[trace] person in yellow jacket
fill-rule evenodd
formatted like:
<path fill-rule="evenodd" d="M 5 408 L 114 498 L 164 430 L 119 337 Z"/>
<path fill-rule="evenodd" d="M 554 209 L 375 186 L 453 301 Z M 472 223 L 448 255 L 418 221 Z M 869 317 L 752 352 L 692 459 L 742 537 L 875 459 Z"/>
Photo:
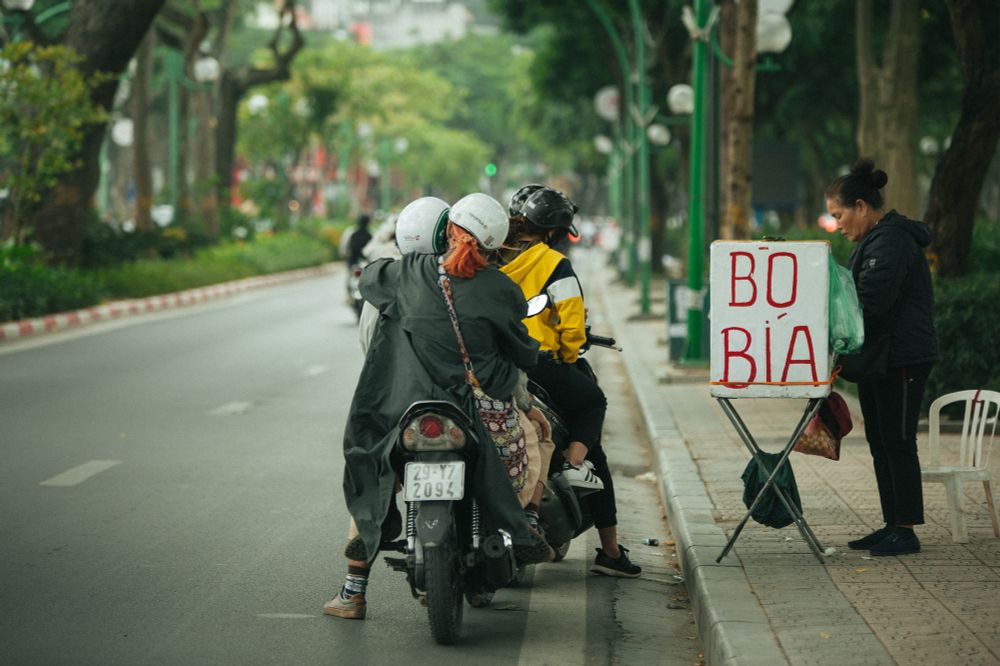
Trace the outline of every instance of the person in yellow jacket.
<path fill-rule="evenodd" d="M 569 259 L 553 248 L 570 234 L 577 235 L 573 222 L 577 207 L 565 194 L 545 186 L 532 184 L 521 187 L 512 197 L 508 209 L 510 228 L 501 256 L 501 270 L 520 286 L 526 300 L 543 293 L 549 297 L 549 307 L 539 315 L 524 320 L 530 335 L 541 344 L 538 364 L 528 372 L 528 377 L 544 389 L 567 424 L 570 440 L 561 472 L 571 485 L 592 492 L 583 498 L 589 504 L 602 544 L 590 571 L 620 577 L 638 577 L 642 569 L 629 561 L 628 550 L 617 543 L 617 514 L 612 477 L 600 442 L 607 402 L 604 393 L 591 376 L 576 367 L 580 351 L 587 341 L 583 291 Z"/>

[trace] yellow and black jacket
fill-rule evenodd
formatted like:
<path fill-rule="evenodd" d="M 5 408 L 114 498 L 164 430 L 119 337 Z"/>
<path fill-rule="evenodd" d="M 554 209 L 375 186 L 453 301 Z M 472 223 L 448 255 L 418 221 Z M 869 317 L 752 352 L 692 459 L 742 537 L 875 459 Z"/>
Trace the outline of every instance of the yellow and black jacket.
<path fill-rule="evenodd" d="M 586 340 L 585 323 L 585 311 L 581 286 L 569 260 L 559 252 L 539 241 L 500 269 L 519 285 L 526 300 L 545 292 L 549 298 L 549 305 L 541 314 L 523 320 L 530 335 L 540 343 L 540 349 L 544 352 L 552 352 L 564 363 L 576 363 L 580 349 Z"/>

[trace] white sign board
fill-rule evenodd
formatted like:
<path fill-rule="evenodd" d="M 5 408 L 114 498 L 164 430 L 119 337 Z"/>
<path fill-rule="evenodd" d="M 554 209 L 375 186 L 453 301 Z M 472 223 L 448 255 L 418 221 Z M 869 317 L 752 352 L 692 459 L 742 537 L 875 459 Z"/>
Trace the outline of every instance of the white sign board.
<path fill-rule="evenodd" d="M 788 242 L 716 241 L 711 246 L 710 272 L 711 306 L 711 361 L 710 376 L 713 396 L 731 398 L 787 397 L 798 398 L 824 397 L 830 393 L 830 355 L 828 349 L 828 329 L 829 243 L 825 241 Z"/>

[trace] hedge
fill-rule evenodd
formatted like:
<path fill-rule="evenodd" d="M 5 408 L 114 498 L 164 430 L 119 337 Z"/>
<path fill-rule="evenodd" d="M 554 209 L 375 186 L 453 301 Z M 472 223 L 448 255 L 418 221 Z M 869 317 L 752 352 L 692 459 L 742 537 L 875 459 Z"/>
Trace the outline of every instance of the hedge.
<path fill-rule="evenodd" d="M 251 242 L 232 242 L 199 249 L 191 257 L 144 259 L 109 267 L 87 270 L 45 266 L 36 250 L 26 246 L 12 247 L 0 246 L 0 322 L 23 319 L 92 306 L 108 299 L 142 297 L 194 288 L 242 278 L 318 265 L 330 261 L 335 253 L 328 241 L 295 233 L 259 235 Z"/>

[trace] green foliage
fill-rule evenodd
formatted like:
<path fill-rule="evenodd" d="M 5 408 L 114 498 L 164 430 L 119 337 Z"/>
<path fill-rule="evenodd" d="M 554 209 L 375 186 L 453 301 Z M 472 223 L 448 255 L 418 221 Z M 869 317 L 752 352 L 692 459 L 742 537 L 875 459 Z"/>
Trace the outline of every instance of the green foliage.
<path fill-rule="evenodd" d="M 269 101 L 266 108 L 251 110 L 246 102 L 240 110 L 239 152 L 252 162 L 251 176 L 241 184 L 241 194 L 252 203 L 257 215 L 281 223 L 289 217 L 287 205 L 291 192 L 286 173 L 310 143 L 323 143 L 353 164 L 390 160 L 396 190 L 432 190 L 443 196 L 456 196 L 474 188 L 483 165 L 493 152 L 481 138 L 450 123 L 463 106 L 468 93 L 411 58 L 377 52 L 355 44 L 335 41 L 308 47 L 295 59 L 291 81 L 261 89 Z M 408 148 L 403 154 L 394 149 L 397 138 L 408 141 Z M 395 182 L 402 175 L 404 183 Z"/>
<path fill-rule="evenodd" d="M 838 232 L 828 232 L 816 225 L 804 228 L 794 227 L 778 233 L 788 241 L 823 240 L 831 242 L 831 252 L 836 262 L 843 266 L 848 266 L 849 257 L 855 246 Z"/>
<path fill-rule="evenodd" d="M 304 235 L 324 243 L 329 249 L 334 260 L 340 260 L 339 249 L 344 232 L 353 226 L 353 222 L 346 219 L 331 221 L 324 218 L 310 217 L 299 221 L 296 226 L 296 230 Z"/>
<path fill-rule="evenodd" d="M 980 218 L 973 229 L 973 233 L 969 261 L 970 273 L 997 271 L 1000 266 L 1000 219 L 994 219 Z"/>
<path fill-rule="evenodd" d="M 82 59 L 72 48 L 61 46 L 37 46 L 30 42 L 23 41 L 6 44 L 0 52 L 0 60 L 5 64 L 0 70 L 0 189 L 8 189 L 16 243 L 20 240 L 22 219 L 41 199 L 42 195 L 56 185 L 60 176 L 78 166 L 74 158 L 81 144 L 85 125 L 101 121 L 106 114 L 91 102 L 91 89 L 107 78 L 103 76 L 86 77 L 76 68 Z"/>
<path fill-rule="evenodd" d="M 156 227 L 146 230 L 127 232 L 102 222 L 95 215 L 88 223 L 82 247 L 79 265 L 85 269 L 108 267 L 145 258 L 171 258 L 177 256 L 189 256 L 198 248 L 208 244 L 212 241 L 207 235 L 194 229 L 173 226 L 163 229 Z"/>
<path fill-rule="evenodd" d="M 995 343 L 1000 337 L 1000 317 L 996 317 L 996 307 L 1000 300 L 1000 272 L 985 272 L 948 280 L 938 280 L 935 286 L 935 321 L 940 341 L 941 357 L 931 374 L 925 395 L 925 409 L 934 398 L 953 391 L 978 388 L 1000 390 L 1000 347 Z"/>
<path fill-rule="evenodd" d="M 324 263 L 332 258 L 330 248 L 321 241 L 298 234 L 289 233 L 270 236 L 260 235 L 252 243 L 234 242 L 202 249 L 196 252 L 193 257 L 170 260 L 159 259 L 143 260 L 96 272 L 111 297 L 140 297 L 183 290 L 258 275 L 290 270 Z"/>
<path fill-rule="evenodd" d="M 68 268 L 44 266 L 39 253 L 30 246 L 0 246 L 0 322 L 35 317 L 51 313 L 76 309 L 98 303 L 102 293 L 101 285 L 93 276 Z"/>

